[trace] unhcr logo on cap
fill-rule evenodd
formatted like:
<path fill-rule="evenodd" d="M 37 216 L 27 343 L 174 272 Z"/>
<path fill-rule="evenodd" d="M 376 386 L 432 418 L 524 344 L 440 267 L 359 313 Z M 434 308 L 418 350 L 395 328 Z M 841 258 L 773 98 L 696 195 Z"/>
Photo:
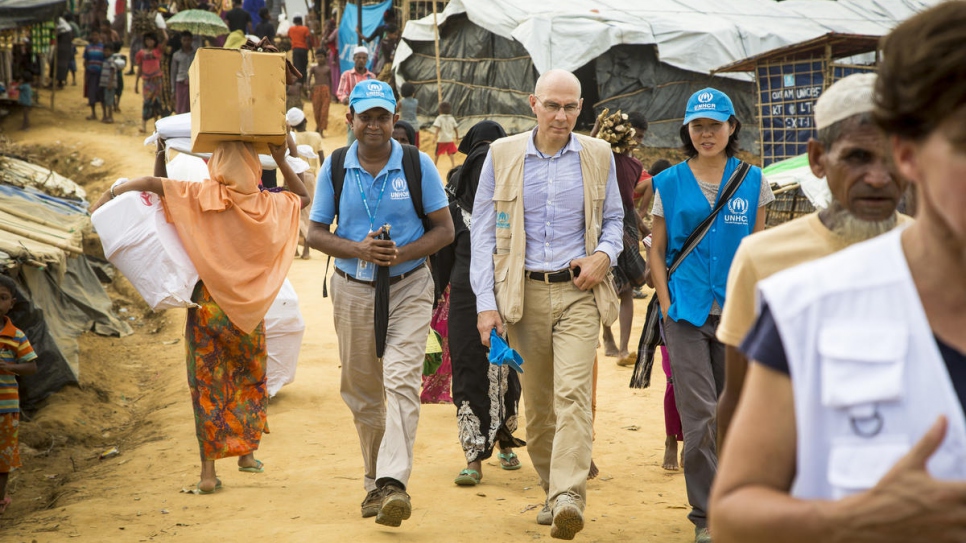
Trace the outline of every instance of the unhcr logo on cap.
<path fill-rule="evenodd" d="M 710 92 L 701 92 L 697 97 L 698 101 L 704 104 L 710 102 L 714 99 L 714 95 Z"/>

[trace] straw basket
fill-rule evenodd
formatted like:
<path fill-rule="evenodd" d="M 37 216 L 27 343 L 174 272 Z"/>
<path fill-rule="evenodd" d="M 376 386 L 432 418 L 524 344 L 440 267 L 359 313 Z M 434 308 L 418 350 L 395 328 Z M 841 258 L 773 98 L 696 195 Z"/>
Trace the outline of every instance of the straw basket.
<path fill-rule="evenodd" d="M 814 212 L 815 208 L 808 199 L 798 184 L 794 184 L 774 190 L 775 196 L 775 200 L 767 206 L 766 227 L 770 227 L 777 226 L 794 219 Z"/>

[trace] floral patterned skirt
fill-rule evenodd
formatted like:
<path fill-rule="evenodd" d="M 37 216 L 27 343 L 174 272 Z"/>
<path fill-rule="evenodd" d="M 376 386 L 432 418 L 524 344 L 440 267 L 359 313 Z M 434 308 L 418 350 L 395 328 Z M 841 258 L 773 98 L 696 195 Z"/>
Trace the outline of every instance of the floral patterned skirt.
<path fill-rule="evenodd" d="M 200 281 L 191 299 L 201 307 L 189 308 L 186 327 L 187 373 L 194 411 L 197 438 L 203 461 L 248 454 L 257 449 L 263 432 L 268 433 L 266 408 L 268 403 L 266 373 L 267 355 L 263 322 L 250 334 L 245 334 L 233 325 Z"/>
<path fill-rule="evenodd" d="M 19 442 L 18 438 L 19 418 L 19 413 L 4 413 L 0 415 L 0 473 L 7 473 L 11 471 L 15 468 L 21 467 L 21 459 L 19 453 Z M 4 497 L 0 495 L 0 500 Z"/>

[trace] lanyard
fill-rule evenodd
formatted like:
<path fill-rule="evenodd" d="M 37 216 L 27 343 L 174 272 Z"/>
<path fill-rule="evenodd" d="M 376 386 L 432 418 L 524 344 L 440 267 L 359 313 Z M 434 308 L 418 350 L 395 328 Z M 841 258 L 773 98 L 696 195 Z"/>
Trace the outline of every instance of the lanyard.
<path fill-rule="evenodd" d="M 370 221 L 370 228 L 369 232 L 373 232 L 376 219 L 376 216 L 387 186 L 389 176 L 387 172 L 379 194 L 379 197 L 376 203 L 374 211 L 370 211 L 367 195 L 366 195 L 360 175 L 358 170 L 354 170 L 357 182 L 365 209 Z"/>

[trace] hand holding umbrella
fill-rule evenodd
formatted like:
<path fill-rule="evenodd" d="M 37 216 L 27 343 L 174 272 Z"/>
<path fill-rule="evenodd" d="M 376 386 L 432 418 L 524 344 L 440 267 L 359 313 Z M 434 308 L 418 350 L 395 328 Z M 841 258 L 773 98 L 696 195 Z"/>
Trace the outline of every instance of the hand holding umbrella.
<path fill-rule="evenodd" d="M 374 311 L 374 325 L 376 344 L 376 353 L 378 358 L 382 358 L 385 350 L 388 327 L 389 299 L 390 288 L 389 281 L 389 266 L 379 265 L 376 269 L 375 288 Z M 385 240 L 391 240 L 390 233 L 391 226 L 388 223 L 382 226 L 378 239 Z"/>

